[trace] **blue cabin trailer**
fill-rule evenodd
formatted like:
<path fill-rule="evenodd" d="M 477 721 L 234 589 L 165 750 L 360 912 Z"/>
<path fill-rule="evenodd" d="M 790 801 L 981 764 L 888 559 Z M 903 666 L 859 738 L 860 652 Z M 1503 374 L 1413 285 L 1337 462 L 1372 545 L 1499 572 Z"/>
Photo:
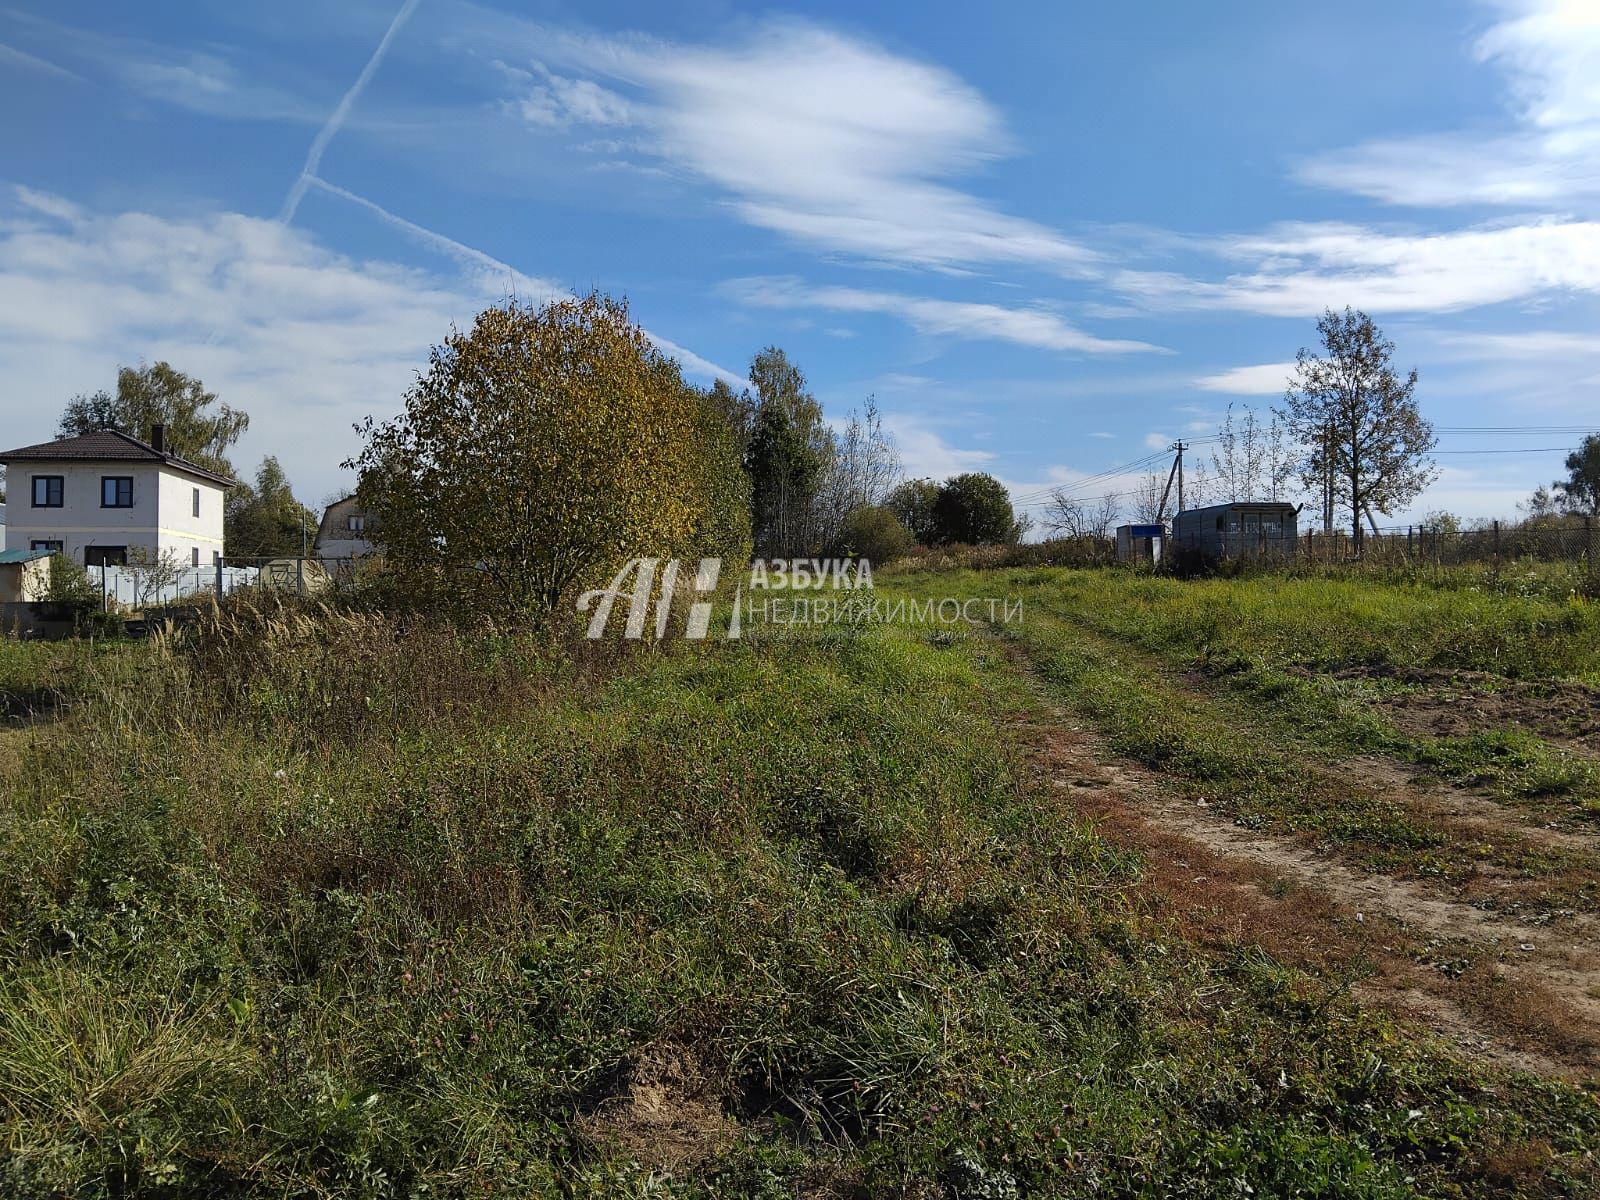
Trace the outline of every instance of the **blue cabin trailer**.
<path fill-rule="evenodd" d="M 1209 566 L 1227 560 L 1292 556 L 1296 552 L 1298 507 L 1283 502 L 1236 502 L 1183 511 L 1174 516 L 1172 527 L 1173 548 L 1182 565 Z"/>

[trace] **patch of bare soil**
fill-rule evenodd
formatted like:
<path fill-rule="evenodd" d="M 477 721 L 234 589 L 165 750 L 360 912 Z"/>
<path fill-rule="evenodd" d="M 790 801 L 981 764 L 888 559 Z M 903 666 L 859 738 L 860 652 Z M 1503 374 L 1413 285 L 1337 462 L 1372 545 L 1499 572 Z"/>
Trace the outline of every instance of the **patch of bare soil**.
<path fill-rule="evenodd" d="M 1379 756 L 1362 756 L 1339 761 L 1338 772 L 1368 789 L 1398 798 L 1429 825 L 1449 825 L 1473 835 L 1473 840 L 1491 840 L 1508 836 L 1542 846 L 1585 853 L 1600 852 L 1600 828 L 1593 832 L 1571 831 L 1541 818 L 1539 813 L 1499 802 L 1469 790 L 1430 779 L 1419 778 L 1420 772 L 1394 760 Z"/>
<path fill-rule="evenodd" d="M 714 1074 L 692 1048 L 674 1044 L 650 1046 L 626 1064 L 613 1091 L 576 1120 L 577 1130 L 589 1144 L 621 1153 L 647 1169 L 670 1174 L 686 1171 L 711 1159 L 736 1138 L 738 1125 L 722 1111 L 721 1090 Z"/>
<path fill-rule="evenodd" d="M 1153 914 L 1172 915 L 1188 937 L 1208 946 L 1260 945 L 1276 958 L 1322 974 L 1363 973 L 1359 994 L 1459 1045 L 1468 1054 L 1541 1074 L 1588 1077 L 1600 1070 L 1600 920 L 1579 914 L 1544 926 L 1432 891 L 1420 884 L 1370 872 L 1304 843 L 1240 827 L 1212 808 L 1167 786 L 1158 774 L 1116 758 L 1096 734 L 1058 708 L 1022 731 L 1033 763 L 1063 799 L 1094 821 L 1103 837 L 1143 853 Z"/>
<path fill-rule="evenodd" d="M 1405 734 L 1428 737 L 1458 737 L 1481 731 L 1516 727 L 1547 740 L 1594 755 L 1600 755 L 1600 689 L 1577 683 L 1548 680 L 1517 680 L 1486 672 L 1394 667 L 1362 667 L 1335 671 L 1328 677 L 1344 680 L 1377 680 L 1400 687 L 1383 689 L 1374 701 Z"/>

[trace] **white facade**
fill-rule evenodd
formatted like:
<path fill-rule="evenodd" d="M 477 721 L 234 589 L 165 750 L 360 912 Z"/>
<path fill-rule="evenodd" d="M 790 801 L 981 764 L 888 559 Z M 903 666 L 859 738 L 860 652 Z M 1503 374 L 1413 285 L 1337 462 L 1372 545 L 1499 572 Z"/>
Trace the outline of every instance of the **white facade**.
<path fill-rule="evenodd" d="M 119 559 L 118 550 L 126 560 L 170 558 L 183 566 L 211 566 L 223 552 L 223 485 L 164 462 L 105 460 L 101 461 L 29 459 L 10 463 L 7 480 L 8 504 L 5 546 L 7 550 L 59 549 L 78 563 Z M 37 493 L 35 480 L 58 480 L 60 485 L 46 481 Z M 105 501 L 129 499 L 127 506 Z M 128 480 L 126 487 L 106 480 Z"/>
<path fill-rule="evenodd" d="M 355 497 L 347 497 L 329 505 L 323 514 L 313 550 L 318 557 L 327 560 L 360 558 L 372 554 L 375 549 L 371 536 L 374 522 L 371 516 L 358 506 Z"/>

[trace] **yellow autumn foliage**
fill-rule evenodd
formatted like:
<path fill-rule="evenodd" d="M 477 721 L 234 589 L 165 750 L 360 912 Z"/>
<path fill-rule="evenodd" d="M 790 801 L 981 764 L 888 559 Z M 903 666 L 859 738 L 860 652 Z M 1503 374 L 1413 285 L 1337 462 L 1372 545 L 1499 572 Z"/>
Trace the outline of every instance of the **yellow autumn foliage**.
<path fill-rule="evenodd" d="M 739 527 L 711 510 L 731 493 L 705 464 L 732 459 L 705 441 L 720 432 L 705 421 L 698 392 L 684 382 L 676 362 L 662 355 L 629 318 L 626 304 L 595 294 L 534 307 L 511 302 L 480 312 L 469 332 L 455 331 L 431 353 L 428 368 L 407 393 L 402 415 L 384 423 L 366 422 L 364 450 L 348 464 L 359 471 L 362 505 L 380 515 L 382 552 L 396 576 L 483 607 L 510 612 L 548 612 L 577 587 L 592 586 L 630 556 L 738 552 L 737 533 L 717 535 L 728 545 L 706 545 L 707 530 Z"/>

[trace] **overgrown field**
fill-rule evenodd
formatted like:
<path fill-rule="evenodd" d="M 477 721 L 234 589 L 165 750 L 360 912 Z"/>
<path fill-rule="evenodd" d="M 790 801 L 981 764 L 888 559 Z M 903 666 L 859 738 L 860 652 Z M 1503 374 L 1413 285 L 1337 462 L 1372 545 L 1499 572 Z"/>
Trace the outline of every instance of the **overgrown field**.
<path fill-rule="evenodd" d="M 1092 571 L 924 574 L 879 582 L 925 595 L 1020 594 L 1025 617 L 1016 629 L 757 631 L 747 639 L 628 650 L 326 612 L 229 613 L 182 645 L 0 645 L 0 679 L 14 720 L 0 763 L 0 1194 L 8 1196 L 1221 1196 L 1583 1195 L 1596 1188 L 1600 1106 L 1588 1087 L 1477 1062 L 1354 997 L 1351 970 L 1307 971 L 1246 940 L 1224 947 L 1195 940 L 1145 889 L 1150 861 L 1100 832 L 1032 767 L 1026 742 L 1058 703 L 1100 727 L 1115 749 L 1251 822 L 1327 836 L 1390 871 L 1451 873 L 1455 853 L 1381 798 L 1336 803 L 1301 759 L 1381 751 L 1585 830 L 1599 796 L 1589 761 L 1561 731 L 1425 734 L 1383 707 L 1439 670 L 1561 691 L 1600 683 L 1600 619 L 1583 600 L 1309 580 L 1181 584 Z M 1580 903 L 1592 867 L 1583 852 L 1527 847 L 1528 904 Z"/>

